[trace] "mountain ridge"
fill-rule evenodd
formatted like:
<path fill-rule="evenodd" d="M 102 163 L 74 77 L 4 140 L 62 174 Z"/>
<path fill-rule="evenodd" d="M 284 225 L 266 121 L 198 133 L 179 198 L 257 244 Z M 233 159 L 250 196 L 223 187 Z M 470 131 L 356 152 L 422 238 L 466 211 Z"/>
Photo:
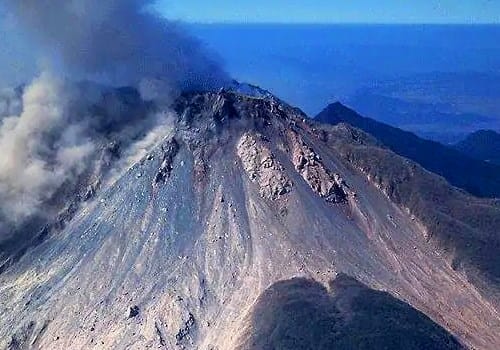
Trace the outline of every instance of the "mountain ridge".
<path fill-rule="evenodd" d="M 421 139 L 414 134 L 360 115 L 353 110 L 338 102 L 330 105 L 317 115 L 314 119 L 321 122 L 334 124 L 342 122 L 348 123 L 373 135 L 394 152 L 404 157 L 414 160 L 430 171 L 442 176 L 453 185 L 463 189 L 477 196 L 499 198 L 500 194 L 500 166 L 472 158 L 460 152 L 433 141 Z"/>

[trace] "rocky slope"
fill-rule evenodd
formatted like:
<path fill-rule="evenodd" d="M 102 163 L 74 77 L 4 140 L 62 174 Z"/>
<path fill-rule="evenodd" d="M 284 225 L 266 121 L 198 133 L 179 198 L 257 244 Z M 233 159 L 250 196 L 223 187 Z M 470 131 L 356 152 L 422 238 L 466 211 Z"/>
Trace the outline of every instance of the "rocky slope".
<path fill-rule="evenodd" d="M 379 146 L 373 138 L 346 125 L 326 126 L 306 119 L 304 114 L 270 96 L 253 97 L 222 91 L 182 95 L 173 106 L 178 115 L 174 132 L 114 182 L 97 190 L 92 200 L 83 203 L 63 227 L 55 229 L 5 267 L 0 276 L 0 349 L 207 349 L 332 348 L 372 348 L 377 344 L 390 348 L 459 348 L 496 349 L 500 345 L 498 287 L 485 276 L 471 281 L 469 271 L 484 271 L 483 266 L 468 258 L 455 265 L 452 255 L 444 251 L 448 244 L 459 256 L 469 257 L 455 240 L 430 239 L 463 224 L 472 229 L 462 233 L 470 245 L 486 237 L 498 239 L 498 206 L 491 201 L 476 199 L 456 190 L 418 166 Z M 450 220 L 432 227 L 418 211 L 399 198 L 400 191 L 411 187 L 422 173 L 426 181 L 438 181 L 441 190 L 453 192 L 452 198 L 480 206 L 493 218 L 488 227 L 467 216 L 459 224 L 451 220 L 457 212 L 445 212 L 446 201 L 435 211 Z M 402 178 L 387 177 L 385 159 L 400 167 Z M 297 333 L 303 318 L 312 316 L 311 332 Z M 294 310 L 302 312 L 296 319 Z"/>

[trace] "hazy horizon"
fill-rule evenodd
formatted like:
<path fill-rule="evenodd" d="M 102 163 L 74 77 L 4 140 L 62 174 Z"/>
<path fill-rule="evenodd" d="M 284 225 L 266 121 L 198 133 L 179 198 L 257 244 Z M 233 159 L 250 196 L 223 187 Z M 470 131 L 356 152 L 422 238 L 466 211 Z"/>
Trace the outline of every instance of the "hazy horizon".
<path fill-rule="evenodd" d="M 324 23 L 332 24 L 339 23 L 389 23 L 393 24 L 404 23 L 500 23 L 500 3 L 487 0 L 463 0 L 459 2 L 452 0 L 428 0 L 410 4 L 394 0 L 358 0 L 349 2 L 336 0 L 322 0 L 308 1 L 300 0 L 292 2 L 284 0 L 267 1 L 263 0 L 255 0 L 250 3 L 238 3 L 228 0 L 216 0 L 209 3 L 200 3 L 195 0 L 186 0 L 182 2 L 176 2 L 160 0 L 154 6 L 160 13 L 171 19 L 178 19 L 190 22 L 217 23 L 223 22 L 242 23 Z"/>
<path fill-rule="evenodd" d="M 500 130 L 500 109 L 494 100 L 500 97 L 500 32 L 500 24 L 368 24 L 342 23 L 332 24 L 228 23 L 184 23 L 185 27 L 218 57 L 229 74 L 237 80 L 261 86 L 313 116 L 331 103 L 339 100 L 366 115 L 418 133 L 423 136 L 447 142 L 463 138 L 467 133 L 482 128 Z M 24 42 L 21 34 L 15 32 L 0 39 L 3 49 L 0 56 L 0 87 L 20 85 L 29 81 L 36 73 L 39 67 L 33 46 Z M 408 104 L 408 96 L 395 96 L 409 87 L 428 92 L 428 96 L 420 96 L 425 105 Z M 436 115 L 447 121 L 458 113 L 462 123 L 435 123 Z M 409 121 L 404 115 L 390 113 L 396 107 L 407 113 L 414 113 L 416 122 Z M 448 103 L 435 107 L 439 88 L 446 92 L 440 99 L 449 98 Z M 483 87 L 473 83 L 476 78 L 485 82 Z M 460 91 L 461 87 L 471 90 L 475 86 L 476 91 Z M 429 79 L 436 80 L 428 84 Z"/>

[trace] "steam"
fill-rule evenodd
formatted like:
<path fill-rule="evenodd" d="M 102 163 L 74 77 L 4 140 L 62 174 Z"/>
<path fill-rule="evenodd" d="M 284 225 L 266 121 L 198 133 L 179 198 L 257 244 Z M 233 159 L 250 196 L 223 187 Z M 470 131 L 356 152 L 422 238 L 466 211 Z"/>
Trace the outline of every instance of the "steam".
<path fill-rule="evenodd" d="M 146 152 L 172 129 L 172 118 L 168 106 L 182 91 L 215 89 L 227 84 L 229 80 L 216 59 L 209 57 L 200 43 L 185 32 L 180 24 L 167 21 L 149 10 L 152 0 L 0 0 L 19 27 L 41 47 L 45 67 L 42 73 L 23 89 L 0 91 L 0 240 L 7 227 L 12 227 L 41 212 L 44 205 L 64 184 L 76 184 L 80 175 L 91 167 L 100 145 L 117 140 L 129 148 L 122 163 L 127 164 Z M 120 86 L 131 86 L 135 88 L 110 90 L 103 85 Z M 146 135 L 144 139 L 138 139 L 138 134 Z M 83 80 L 90 82 L 85 84 L 75 82 Z"/>

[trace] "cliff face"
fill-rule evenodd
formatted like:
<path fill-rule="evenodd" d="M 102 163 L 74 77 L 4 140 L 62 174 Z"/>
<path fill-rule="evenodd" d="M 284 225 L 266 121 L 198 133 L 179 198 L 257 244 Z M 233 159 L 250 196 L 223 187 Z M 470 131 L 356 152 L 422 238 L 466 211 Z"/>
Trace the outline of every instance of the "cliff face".
<path fill-rule="evenodd" d="M 254 341 L 281 324 L 284 330 L 299 326 L 294 320 L 282 320 L 282 305 L 273 299 L 287 282 L 300 289 L 291 299 L 307 304 L 311 295 L 320 295 L 319 303 L 303 310 L 332 324 L 323 324 L 325 344 L 366 344 L 373 311 L 380 316 L 376 334 L 385 333 L 387 347 L 395 349 L 408 344 L 459 349 L 462 345 L 494 350 L 500 345 L 498 304 L 494 302 L 495 285 L 486 297 L 478 283 L 468 281 L 465 269 L 454 267 L 449 255 L 441 253 L 439 242 L 429 241 L 430 228 L 412 214 L 348 151 L 379 151 L 401 165 L 408 162 L 379 147 L 372 137 L 345 125 L 325 126 L 306 119 L 304 114 L 272 97 L 251 97 L 225 91 L 182 95 L 174 106 L 178 115 L 175 128 L 156 148 L 111 184 L 98 190 L 94 198 L 80 207 L 65 226 L 52 232 L 39 244 L 33 246 L 0 274 L 0 348 L 23 349 L 138 349 L 153 348 L 184 349 L 266 349 L 269 345 Z M 404 329 L 389 321 L 397 314 L 410 325 Z M 286 343 L 287 331 L 277 333 L 275 346 Z M 266 318 L 266 330 L 255 325 L 260 317 Z M 346 297 L 343 287 L 356 292 L 357 298 Z M 354 330 L 360 334 L 356 339 L 345 336 Z M 267 314 L 266 304 L 277 310 Z M 368 300 L 380 307 L 376 311 Z"/>

